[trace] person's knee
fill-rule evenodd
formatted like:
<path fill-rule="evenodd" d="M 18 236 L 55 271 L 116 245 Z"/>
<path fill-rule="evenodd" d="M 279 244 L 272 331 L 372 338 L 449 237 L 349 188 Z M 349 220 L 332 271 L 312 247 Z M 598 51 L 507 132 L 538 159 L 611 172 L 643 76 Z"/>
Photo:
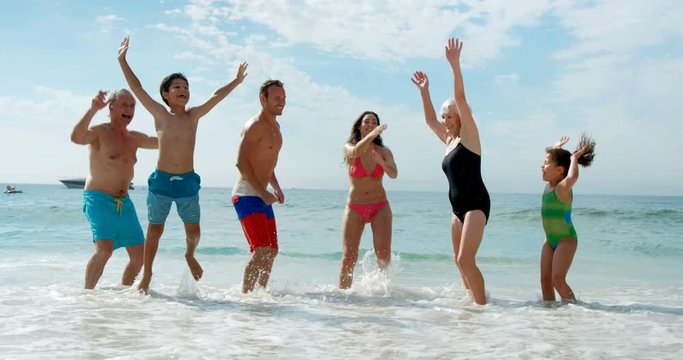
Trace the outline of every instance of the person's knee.
<path fill-rule="evenodd" d="M 112 255 L 113 253 L 113 249 L 109 248 L 100 248 L 96 250 L 95 256 L 101 261 L 106 263 Z"/>
<path fill-rule="evenodd" d="M 566 284 L 565 274 L 552 274 L 552 279 L 551 277 L 552 283 L 555 288 L 565 286 Z"/>
<path fill-rule="evenodd" d="M 194 242 L 198 241 L 201 235 L 200 228 L 198 227 L 190 229 L 188 229 L 186 231 L 186 237 L 188 241 L 190 241 Z"/>
<path fill-rule="evenodd" d="M 550 274 L 542 274 L 540 280 L 542 286 L 547 287 L 553 286 L 553 280 Z"/>
<path fill-rule="evenodd" d="M 152 236 L 155 237 L 160 237 L 163 232 L 164 228 L 164 224 L 154 224 L 150 223 L 148 227 L 148 237 Z"/>
<path fill-rule="evenodd" d="M 476 265 L 474 258 L 469 256 L 465 256 L 461 254 L 456 256 L 456 263 L 459 269 L 466 271 L 473 269 L 477 266 Z"/>
<path fill-rule="evenodd" d="M 391 257 L 391 252 L 388 250 L 378 250 L 380 251 L 375 251 L 376 256 L 379 262 L 387 263 L 390 261 Z"/>
<path fill-rule="evenodd" d="M 278 250 L 278 249 L 266 246 L 262 246 L 260 247 L 256 247 L 252 255 L 252 258 L 257 261 L 261 262 L 262 261 L 267 261 L 273 259 L 277 256 Z"/>

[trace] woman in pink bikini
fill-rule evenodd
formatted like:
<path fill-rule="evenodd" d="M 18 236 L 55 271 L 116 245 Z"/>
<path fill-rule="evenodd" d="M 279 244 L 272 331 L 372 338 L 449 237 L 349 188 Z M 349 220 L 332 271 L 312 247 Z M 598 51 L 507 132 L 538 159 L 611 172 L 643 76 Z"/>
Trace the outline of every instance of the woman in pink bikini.
<path fill-rule="evenodd" d="M 347 205 L 344 212 L 342 222 L 342 236 L 343 240 L 342 261 L 339 283 L 340 289 L 348 289 L 352 285 L 354 269 L 357 261 L 359 245 L 365 224 L 370 223 L 373 233 L 373 244 L 379 268 L 383 270 L 388 267 L 391 256 L 392 214 L 382 182 L 382 178 L 385 172 L 392 179 L 397 178 L 397 169 L 391 150 L 383 145 L 380 134 L 387 128 L 387 124 L 380 124 L 378 115 L 371 111 L 365 111 L 358 118 L 353 125 L 350 137 L 344 147 L 344 155 L 349 171 L 350 188 Z"/>

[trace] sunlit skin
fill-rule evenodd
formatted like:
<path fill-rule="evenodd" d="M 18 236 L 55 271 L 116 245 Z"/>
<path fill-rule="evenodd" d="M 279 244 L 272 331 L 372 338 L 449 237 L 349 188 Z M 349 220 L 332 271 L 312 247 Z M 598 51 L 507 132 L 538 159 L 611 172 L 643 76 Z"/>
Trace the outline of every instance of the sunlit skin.
<path fill-rule="evenodd" d="M 255 190 L 264 203 L 271 204 L 277 202 L 281 204 L 285 203 L 285 195 L 281 188 L 275 172 L 283 140 L 277 117 L 281 115 L 286 104 L 286 93 L 283 87 L 271 84 L 266 90 L 266 94 L 259 95 L 261 110 L 259 114 L 247 121 L 242 131 L 236 165 L 239 171 L 240 180 L 249 183 Z M 267 246 L 259 246 L 254 249 L 244 271 L 242 289 L 242 293 L 248 293 L 254 290 L 256 284 L 264 288 L 267 286 L 278 249 Z M 268 185 L 272 186 L 273 192 L 268 191 Z"/>
<path fill-rule="evenodd" d="M 149 113 L 153 116 L 159 142 L 159 156 L 157 162 L 157 170 L 172 174 L 181 174 L 194 171 L 194 154 L 198 122 L 245 79 L 248 66 L 247 62 L 239 64 L 237 72 L 233 80 L 217 89 L 208 99 L 198 106 L 186 108 L 190 99 L 190 92 L 188 84 L 184 79 L 176 78 L 172 80 L 168 90 L 162 91 L 161 95 L 170 109 L 153 99 L 142 86 L 140 81 L 129 65 L 126 58 L 130 43 L 130 37 L 126 36 L 121 42 L 118 52 L 118 61 L 124 76 L 131 90 Z M 148 293 L 153 273 L 152 269 L 159 242 L 164 230 L 164 224 L 153 224 L 149 223 L 147 231 L 147 236 L 145 242 L 143 276 L 138 287 L 141 292 Z M 186 236 L 186 247 L 185 260 L 194 279 L 199 280 L 203 274 L 203 269 L 194 255 L 200 239 L 200 223 L 194 224 L 184 224 Z"/>
<path fill-rule="evenodd" d="M 347 143 L 344 147 L 344 152 L 348 167 L 352 165 L 358 157 L 362 166 L 370 174 L 378 163 L 384 170 L 386 175 L 393 179 L 397 177 L 397 167 L 390 149 L 374 144 L 374 140 L 389 126 L 385 123 L 380 125 L 376 115 L 368 113 L 361 118 L 359 127 L 360 139 L 357 143 Z M 358 213 L 347 206 L 344 211 L 342 222 L 342 261 L 339 279 L 339 288 L 344 289 L 351 287 L 353 280 L 353 273 L 357 261 L 360 242 L 365 225 L 365 221 Z M 388 267 L 391 257 L 392 219 L 392 212 L 388 203 L 376 213 L 370 221 L 373 234 L 373 245 L 379 269 L 384 270 Z M 350 186 L 347 202 L 354 204 L 375 204 L 387 200 L 386 193 L 382 183 L 382 178 L 373 176 L 357 177 L 349 176 Z"/>
<path fill-rule="evenodd" d="M 569 236 L 559 241 L 555 250 L 552 249 L 546 239 L 542 246 L 540 263 L 541 281 L 541 288 L 544 301 L 555 301 L 555 290 L 564 302 L 576 302 L 576 298 L 571 288 L 565 280 L 577 248 L 577 240 Z M 572 154 L 569 169 L 559 165 L 553 160 L 551 154 L 547 153 L 541 166 L 542 179 L 547 182 L 544 192 L 546 194 L 554 191 L 560 201 L 568 204 L 572 202 L 572 188 L 578 179 L 578 159 L 588 150 L 585 146 Z M 568 142 L 569 137 L 563 136 L 553 147 L 560 148 Z"/>
<path fill-rule="evenodd" d="M 93 98 L 90 108 L 79 122 L 75 126 L 71 135 L 71 139 L 75 144 L 89 145 L 89 173 L 86 182 L 84 191 L 98 190 L 118 198 L 126 197 L 129 185 L 134 175 L 134 166 L 137 160 L 136 153 L 139 148 L 152 149 L 158 149 L 158 139 L 136 131 L 126 129 L 134 117 L 136 100 L 127 90 L 118 90 L 115 98 L 111 97 L 106 101 L 106 92 L 101 91 Z M 94 289 L 109 259 L 113 253 L 114 245 L 113 239 L 95 239 L 95 251 L 86 267 L 85 284 L 85 289 Z M 122 277 L 122 284 L 128 286 L 132 285 L 143 264 L 143 244 L 126 247 L 129 258 Z M 96 112 L 108 106 L 110 122 L 89 127 L 90 123 Z"/>
<path fill-rule="evenodd" d="M 440 141 L 446 145 L 446 155 L 461 144 L 473 153 L 481 156 L 481 145 L 477 126 L 465 96 L 464 83 L 460 66 L 460 59 L 463 43 L 458 39 L 450 38 L 445 47 L 445 56 L 448 61 L 453 73 L 454 97 L 448 101 L 452 103 L 443 110 L 441 121 L 438 121 L 429 91 L 429 80 L 427 74 L 421 71 L 416 71 L 411 79 L 420 92 L 426 123 Z M 477 304 L 487 304 L 484 279 L 476 263 L 476 255 L 482 240 L 487 218 L 482 210 L 470 210 L 465 214 L 462 222 L 456 216 L 452 214 L 451 233 L 455 261 L 466 289 L 470 290 L 474 299 Z"/>
<path fill-rule="evenodd" d="M 189 103 L 190 95 L 189 86 L 185 80 L 180 78 L 177 78 L 172 80 L 168 91 L 164 91 L 162 95 L 164 99 L 168 102 L 171 109 L 181 109 L 184 113 L 185 106 Z"/>

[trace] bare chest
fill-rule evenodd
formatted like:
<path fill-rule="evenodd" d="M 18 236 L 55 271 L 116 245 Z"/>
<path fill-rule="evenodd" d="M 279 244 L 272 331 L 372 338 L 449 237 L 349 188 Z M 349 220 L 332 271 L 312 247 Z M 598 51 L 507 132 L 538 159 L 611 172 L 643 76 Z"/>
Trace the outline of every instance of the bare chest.
<path fill-rule="evenodd" d="M 134 138 L 129 134 L 122 135 L 114 132 L 105 132 L 100 138 L 100 143 L 98 148 L 93 150 L 98 158 L 105 161 L 114 162 L 135 163 L 137 160 L 136 156 L 137 146 Z"/>
<path fill-rule="evenodd" d="M 161 142 L 174 142 L 172 143 L 193 141 L 196 135 L 197 123 L 189 118 L 185 117 L 171 117 L 159 125 L 157 129 L 157 132 Z"/>

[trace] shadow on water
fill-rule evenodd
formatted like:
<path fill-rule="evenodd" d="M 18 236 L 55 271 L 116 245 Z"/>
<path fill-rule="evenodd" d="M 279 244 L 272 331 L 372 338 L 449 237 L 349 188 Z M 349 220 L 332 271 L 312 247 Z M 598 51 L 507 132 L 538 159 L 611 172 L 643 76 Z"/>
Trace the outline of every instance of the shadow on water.
<path fill-rule="evenodd" d="M 646 312 L 667 315 L 683 316 L 683 308 L 679 307 L 670 307 L 646 304 L 640 304 L 636 303 L 627 305 L 605 305 L 595 302 L 589 303 L 579 302 L 578 305 L 588 309 L 614 313 L 624 314 Z"/>
<path fill-rule="evenodd" d="M 641 313 L 653 313 L 667 315 L 683 316 L 683 308 L 679 307 L 672 307 L 635 303 L 627 305 L 609 305 L 596 302 L 584 302 L 580 301 L 575 304 L 570 304 L 559 302 L 545 302 L 541 300 L 531 301 L 520 301 L 504 299 L 491 299 L 491 305 L 512 309 L 528 308 L 549 309 L 554 309 L 563 308 L 566 306 L 575 306 L 591 310 L 618 314 Z"/>

